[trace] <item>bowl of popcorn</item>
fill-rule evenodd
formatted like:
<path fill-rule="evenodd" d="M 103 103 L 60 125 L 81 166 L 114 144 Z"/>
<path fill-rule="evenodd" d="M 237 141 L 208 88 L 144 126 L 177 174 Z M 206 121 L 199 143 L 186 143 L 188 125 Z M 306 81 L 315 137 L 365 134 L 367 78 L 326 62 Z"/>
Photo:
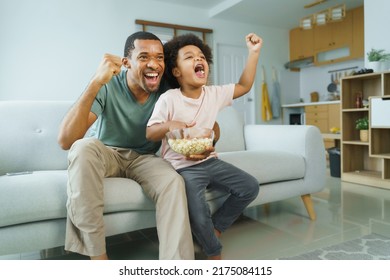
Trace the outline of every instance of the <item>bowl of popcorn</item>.
<path fill-rule="evenodd" d="M 166 138 L 168 143 L 172 150 L 176 152 L 185 156 L 203 154 L 208 148 L 213 146 L 214 132 L 212 129 L 195 127 L 188 127 L 190 128 L 177 129 L 170 132 L 166 133 Z"/>

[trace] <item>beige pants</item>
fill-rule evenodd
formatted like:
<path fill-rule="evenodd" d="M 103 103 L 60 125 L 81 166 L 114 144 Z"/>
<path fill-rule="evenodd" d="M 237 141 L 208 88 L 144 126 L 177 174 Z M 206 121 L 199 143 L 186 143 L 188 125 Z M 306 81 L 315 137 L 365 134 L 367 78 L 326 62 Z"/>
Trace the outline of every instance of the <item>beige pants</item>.
<path fill-rule="evenodd" d="M 133 179 L 141 185 L 145 193 L 155 202 L 157 227 L 159 242 L 159 259 L 194 259 L 194 253 L 193 242 L 189 222 L 184 182 L 181 176 L 173 169 L 169 163 L 154 155 L 140 155 L 132 150 L 108 147 L 96 139 L 87 138 L 76 141 L 69 152 L 68 185 L 68 198 L 67 205 L 68 215 L 65 245 L 65 249 L 89 256 L 98 256 L 106 253 L 105 230 L 103 217 L 104 205 L 104 198 L 103 177 L 125 177 Z"/>

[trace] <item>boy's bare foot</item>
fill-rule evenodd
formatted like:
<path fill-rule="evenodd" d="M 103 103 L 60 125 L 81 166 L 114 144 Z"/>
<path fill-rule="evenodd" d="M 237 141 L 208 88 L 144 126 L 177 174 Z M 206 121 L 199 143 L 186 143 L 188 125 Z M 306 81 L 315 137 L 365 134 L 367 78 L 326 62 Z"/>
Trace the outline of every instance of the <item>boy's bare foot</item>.
<path fill-rule="evenodd" d="M 214 256 L 210 256 L 209 255 L 208 260 L 222 260 L 221 255 L 218 255 Z"/>
<path fill-rule="evenodd" d="M 108 260 L 108 257 L 106 253 L 98 256 L 92 256 L 90 257 L 92 261 L 93 260 Z"/>
<path fill-rule="evenodd" d="M 221 232 L 219 230 L 215 229 L 214 230 L 215 234 L 217 238 L 220 238 L 221 234 Z"/>

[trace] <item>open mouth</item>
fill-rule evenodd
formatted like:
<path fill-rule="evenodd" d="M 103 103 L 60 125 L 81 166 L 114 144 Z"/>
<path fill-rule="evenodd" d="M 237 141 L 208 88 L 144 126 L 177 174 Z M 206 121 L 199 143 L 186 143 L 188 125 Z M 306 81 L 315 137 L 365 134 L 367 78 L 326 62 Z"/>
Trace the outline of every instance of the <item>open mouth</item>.
<path fill-rule="evenodd" d="M 155 72 L 151 73 L 146 73 L 144 76 L 147 81 L 153 83 L 158 82 L 159 78 L 159 74 Z"/>
<path fill-rule="evenodd" d="M 197 77 L 201 78 L 205 76 L 205 70 L 203 65 L 199 64 L 195 66 L 195 73 Z"/>
<path fill-rule="evenodd" d="M 157 80 L 159 75 L 158 73 L 147 73 L 144 75 L 146 79 L 151 80 Z"/>

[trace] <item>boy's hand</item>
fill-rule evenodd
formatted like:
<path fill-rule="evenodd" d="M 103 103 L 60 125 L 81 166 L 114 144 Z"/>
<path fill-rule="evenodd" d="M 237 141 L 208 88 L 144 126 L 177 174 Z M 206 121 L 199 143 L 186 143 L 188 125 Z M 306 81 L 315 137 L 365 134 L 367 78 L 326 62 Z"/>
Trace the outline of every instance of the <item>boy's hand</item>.
<path fill-rule="evenodd" d="M 255 52 L 259 52 L 262 46 L 263 41 L 260 37 L 253 33 L 251 33 L 246 36 L 246 42 L 248 49 Z"/>
<path fill-rule="evenodd" d="M 208 157 L 209 157 L 210 154 L 215 151 L 215 148 L 213 146 L 209 146 L 211 147 L 208 147 L 206 151 L 202 154 L 190 155 L 185 158 L 188 160 L 197 161 L 205 159 Z"/>

